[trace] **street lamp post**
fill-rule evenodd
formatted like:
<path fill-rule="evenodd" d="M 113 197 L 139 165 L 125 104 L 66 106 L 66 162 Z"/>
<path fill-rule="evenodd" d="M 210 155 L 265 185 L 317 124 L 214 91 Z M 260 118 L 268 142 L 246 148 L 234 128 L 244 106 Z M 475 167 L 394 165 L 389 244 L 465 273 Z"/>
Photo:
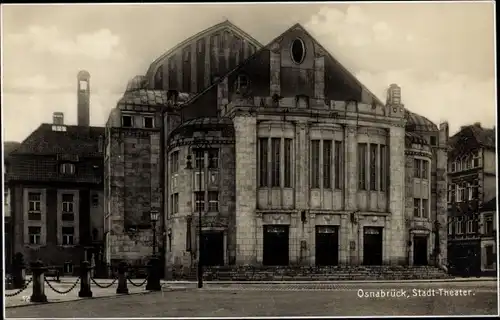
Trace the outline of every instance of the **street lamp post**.
<path fill-rule="evenodd" d="M 153 249 L 152 256 L 155 257 L 156 255 L 156 224 L 158 220 L 159 216 L 159 212 L 155 210 L 151 210 L 150 213 L 150 218 L 152 225 L 152 238 L 153 236 L 152 245 L 152 251 Z"/>
<path fill-rule="evenodd" d="M 149 273 L 147 281 L 146 290 L 156 291 L 160 291 L 161 289 L 159 270 L 159 260 L 156 254 L 156 224 L 158 220 L 159 216 L 159 212 L 156 210 L 150 210 L 150 218 L 152 226 L 152 235 L 153 239 L 152 244 L 152 256 L 149 262 Z"/>
<path fill-rule="evenodd" d="M 203 250 L 203 243 L 202 220 L 202 215 L 204 207 L 199 205 L 198 208 L 198 263 L 197 271 L 198 288 L 203 288 L 203 262 L 202 258 Z M 206 191 L 202 188 L 203 179 L 201 178 L 205 168 L 205 153 L 208 149 L 205 143 L 201 142 L 199 143 L 195 143 L 197 151 L 203 153 L 203 162 L 196 166 L 199 168 L 198 175 L 198 192 L 202 192 Z M 190 170 L 193 169 L 192 164 L 192 156 L 188 154 L 186 169 Z M 207 168 L 212 168 L 212 159 L 210 153 L 208 156 L 208 164 Z M 203 203 L 205 206 L 205 194 L 203 198 L 204 199 Z"/>

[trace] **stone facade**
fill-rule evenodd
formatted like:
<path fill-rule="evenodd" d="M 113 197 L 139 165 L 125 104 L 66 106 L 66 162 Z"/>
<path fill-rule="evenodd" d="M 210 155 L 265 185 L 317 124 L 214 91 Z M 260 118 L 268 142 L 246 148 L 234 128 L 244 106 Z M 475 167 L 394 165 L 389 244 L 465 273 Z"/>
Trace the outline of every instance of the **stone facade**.
<path fill-rule="evenodd" d="M 287 265 L 313 265 L 329 263 L 348 265 L 434 263 L 433 257 L 445 251 L 446 228 L 436 222 L 443 222 L 446 179 L 446 127 L 439 129 L 432 122 L 407 110 L 402 103 L 400 88 L 396 85 L 390 86 L 387 103 L 382 103 L 343 68 L 299 24 L 281 35 L 244 62 L 199 94 L 192 96 L 175 112 L 163 114 L 163 154 L 164 180 L 160 187 L 165 196 L 162 208 L 167 241 L 165 265 L 168 270 L 191 270 L 206 249 L 215 256 L 222 252 L 220 264 L 260 266 L 275 258 Z M 209 194 L 205 191 L 202 224 L 202 237 L 212 237 L 211 231 L 218 230 L 223 233 L 223 241 L 203 240 L 211 245 L 200 252 L 197 239 L 197 173 L 186 168 L 188 155 L 195 162 L 196 146 L 201 140 L 205 149 L 218 149 L 221 165 L 218 175 L 219 183 L 218 214 L 205 209 L 210 205 Z M 125 178 L 119 178 L 109 188 L 112 221 L 116 221 L 114 235 L 124 238 L 122 213 L 129 206 L 120 199 Z M 116 177 L 127 176 L 116 159 L 131 157 L 131 161 L 139 161 L 139 157 L 123 146 L 121 133 L 111 130 L 109 144 L 115 155 L 110 170 Z M 415 160 L 426 165 L 425 176 L 413 177 Z M 140 245 L 136 245 L 134 252 L 147 255 Z M 211 169 L 204 168 L 204 182 L 211 174 Z M 124 245 L 110 244 L 114 253 Z M 275 257 L 269 257 L 269 246 L 274 246 Z M 224 136 L 225 129 L 233 131 L 234 137 Z M 415 213 L 416 198 L 420 204 L 418 217 Z M 116 254 L 117 258 L 130 259 L 131 255 Z M 205 66 L 205 76 L 213 68 Z"/>

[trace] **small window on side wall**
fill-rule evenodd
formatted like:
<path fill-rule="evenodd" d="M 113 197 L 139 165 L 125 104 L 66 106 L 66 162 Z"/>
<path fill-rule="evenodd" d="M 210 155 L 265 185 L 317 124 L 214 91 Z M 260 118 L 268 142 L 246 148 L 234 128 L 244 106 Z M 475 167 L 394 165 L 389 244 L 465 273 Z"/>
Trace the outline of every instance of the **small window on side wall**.
<path fill-rule="evenodd" d="M 431 136 L 430 138 L 430 142 L 432 146 L 436 146 L 437 144 L 437 140 L 436 136 Z"/>
<path fill-rule="evenodd" d="M 62 163 L 60 166 L 60 173 L 64 175 L 74 175 L 75 173 L 75 164 L 71 163 Z"/>
<path fill-rule="evenodd" d="M 126 128 L 130 128 L 133 127 L 133 120 L 132 116 L 128 115 L 124 115 L 123 117 L 122 115 L 122 127 Z"/>
<path fill-rule="evenodd" d="M 153 118 L 154 117 L 146 116 L 143 121 L 144 121 L 143 126 L 144 124 L 144 128 L 152 128 L 154 127 L 154 123 Z"/>

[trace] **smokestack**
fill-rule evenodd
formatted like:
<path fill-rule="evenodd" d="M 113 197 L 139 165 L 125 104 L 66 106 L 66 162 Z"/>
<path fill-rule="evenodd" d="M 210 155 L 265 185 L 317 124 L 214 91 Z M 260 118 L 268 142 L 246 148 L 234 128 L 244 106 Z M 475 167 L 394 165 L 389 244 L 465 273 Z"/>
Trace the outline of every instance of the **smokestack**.
<path fill-rule="evenodd" d="M 83 70 L 78 73 L 77 78 L 77 122 L 78 126 L 84 126 L 88 127 L 90 118 L 89 114 L 90 112 L 90 105 L 89 107 L 90 99 L 90 76 L 89 72 Z"/>
<path fill-rule="evenodd" d="M 61 112 L 54 112 L 53 115 L 53 125 L 61 126 L 64 125 L 64 114 Z"/>

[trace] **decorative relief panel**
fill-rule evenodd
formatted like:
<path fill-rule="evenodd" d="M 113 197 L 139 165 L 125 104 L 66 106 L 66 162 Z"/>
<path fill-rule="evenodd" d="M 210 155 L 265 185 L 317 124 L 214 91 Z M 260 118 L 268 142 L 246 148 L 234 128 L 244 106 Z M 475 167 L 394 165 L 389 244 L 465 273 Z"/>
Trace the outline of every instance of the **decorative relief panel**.
<path fill-rule="evenodd" d="M 290 224 L 291 222 L 291 218 L 289 214 L 277 213 L 279 214 L 264 214 L 263 216 L 263 220 L 264 224 Z"/>

